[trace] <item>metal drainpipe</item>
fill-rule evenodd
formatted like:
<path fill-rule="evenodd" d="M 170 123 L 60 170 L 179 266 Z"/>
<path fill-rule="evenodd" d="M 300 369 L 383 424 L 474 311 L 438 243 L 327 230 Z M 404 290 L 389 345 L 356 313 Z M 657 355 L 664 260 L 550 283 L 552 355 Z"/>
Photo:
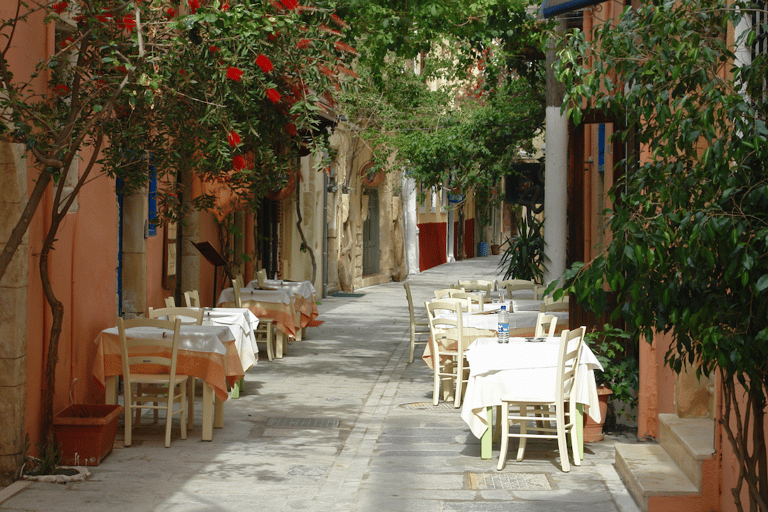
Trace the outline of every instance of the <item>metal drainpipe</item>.
<path fill-rule="evenodd" d="M 328 210 L 328 185 L 329 181 L 328 174 L 324 172 L 323 175 L 323 220 L 322 253 L 323 260 L 322 265 L 322 296 L 324 299 L 327 295 L 328 271 L 328 230 L 327 226 Z"/>

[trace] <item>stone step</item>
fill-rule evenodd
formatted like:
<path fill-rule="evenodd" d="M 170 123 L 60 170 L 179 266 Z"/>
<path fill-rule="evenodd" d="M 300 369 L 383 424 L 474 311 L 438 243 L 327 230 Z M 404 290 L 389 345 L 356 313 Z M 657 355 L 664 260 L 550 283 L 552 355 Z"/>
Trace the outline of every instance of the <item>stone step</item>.
<path fill-rule="evenodd" d="M 698 489 L 702 489 L 702 463 L 713 458 L 715 451 L 714 445 L 715 425 L 714 420 L 707 418 L 679 418 L 673 414 L 659 414 L 659 443 L 666 451 L 676 464 L 686 475 Z"/>
<path fill-rule="evenodd" d="M 617 444 L 615 449 L 616 453 L 616 469 L 642 511 L 649 512 L 649 499 L 658 496 L 696 496 L 700 494 L 699 490 L 681 469 L 677 465 L 660 444 Z"/>

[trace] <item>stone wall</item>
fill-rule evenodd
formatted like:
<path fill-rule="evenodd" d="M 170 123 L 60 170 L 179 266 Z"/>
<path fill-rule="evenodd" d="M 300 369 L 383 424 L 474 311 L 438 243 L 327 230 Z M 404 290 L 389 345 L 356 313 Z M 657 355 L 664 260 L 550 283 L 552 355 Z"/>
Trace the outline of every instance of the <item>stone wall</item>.
<path fill-rule="evenodd" d="M 18 248 L 13 259 L 0 283 L 0 486 L 9 484 L 23 462 L 24 446 L 27 325 L 28 249 L 28 238 L 26 234 L 23 241 Z M 0 224 L 0 245 L 5 246 L 26 202 L 27 196 L 26 164 L 22 145 L 0 142 L 0 218 L 7 219 Z"/>

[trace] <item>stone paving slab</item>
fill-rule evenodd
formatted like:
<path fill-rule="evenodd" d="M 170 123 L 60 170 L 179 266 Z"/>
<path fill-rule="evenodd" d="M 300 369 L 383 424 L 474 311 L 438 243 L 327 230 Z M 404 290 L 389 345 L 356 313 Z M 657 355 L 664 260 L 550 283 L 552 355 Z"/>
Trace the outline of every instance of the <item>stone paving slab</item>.
<path fill-rule="evenodd" d="M 97 511 L 112 510 L 208 512 L 245 510 L 335 512 L 484 512 L 507 511 L 544 512 L 634 512 L 638 510 L 613 468 L 613 443 L 633 440 L 609 435 L 604 442 L 587 445 L 584 463 L 567 474 L 561 472 L 555 446 L 529 443 L 525 461 L 517 462 L 511 455 L 504 472 L 496 473 L 497 449 L 491 461 L 480 460 L 480 445 L 452 407 L 432 407 L 432 373 L 420 359 L 423 345 L 418 347 L 414 364 L 408 364 L 408 308 L 402 283 L 388 283 L 359 290 L 364 297 L 326 297 L 318 307 L 323 324 L 309 329 L 307 339 L 290 344 L 286 357 L 270 362 L 263 358 L 246 376 L 241 398 L 225 402 L 225 429 L 215 429 L 212 442 L 201 442 L 200 395 L 196 404 L 196 423 L 187 440 L 180 439 L 176 428 L 170 448 L 163 448 L 162 427 L 145 424 L 134 432 L 134 446 L 122 447 L 122 426 L 113 451 L 84 482 L 63 485 L 31 483 L 0 502 L 2 511 Z M 464 278 L 497 278 L 498 255 L 446 264 L 408 278 L 417 307 L 432 296 L 432 291 Z M 307 418 L 339 420 L 338 427 L 302 428 L 267 426 L 272 418 Z M 470 475 L 497 475 L 518 485 L 500 489 L 473 484 Z M 544 477 L 551 489 L 522 489 L 532 474 Z"/>

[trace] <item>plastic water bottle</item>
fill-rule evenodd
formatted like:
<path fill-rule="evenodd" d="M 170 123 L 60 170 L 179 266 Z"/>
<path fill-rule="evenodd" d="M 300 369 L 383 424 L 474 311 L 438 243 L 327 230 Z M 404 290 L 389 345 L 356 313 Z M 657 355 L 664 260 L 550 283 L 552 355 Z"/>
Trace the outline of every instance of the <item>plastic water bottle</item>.
<path fill-rule="evenodd" d="M 509 343 L 509 314 L 507 310 L 505 304 L 501 309 L 498 315 L 498 325 L 497 329 L 498 335 L 498 343 Z"/>

